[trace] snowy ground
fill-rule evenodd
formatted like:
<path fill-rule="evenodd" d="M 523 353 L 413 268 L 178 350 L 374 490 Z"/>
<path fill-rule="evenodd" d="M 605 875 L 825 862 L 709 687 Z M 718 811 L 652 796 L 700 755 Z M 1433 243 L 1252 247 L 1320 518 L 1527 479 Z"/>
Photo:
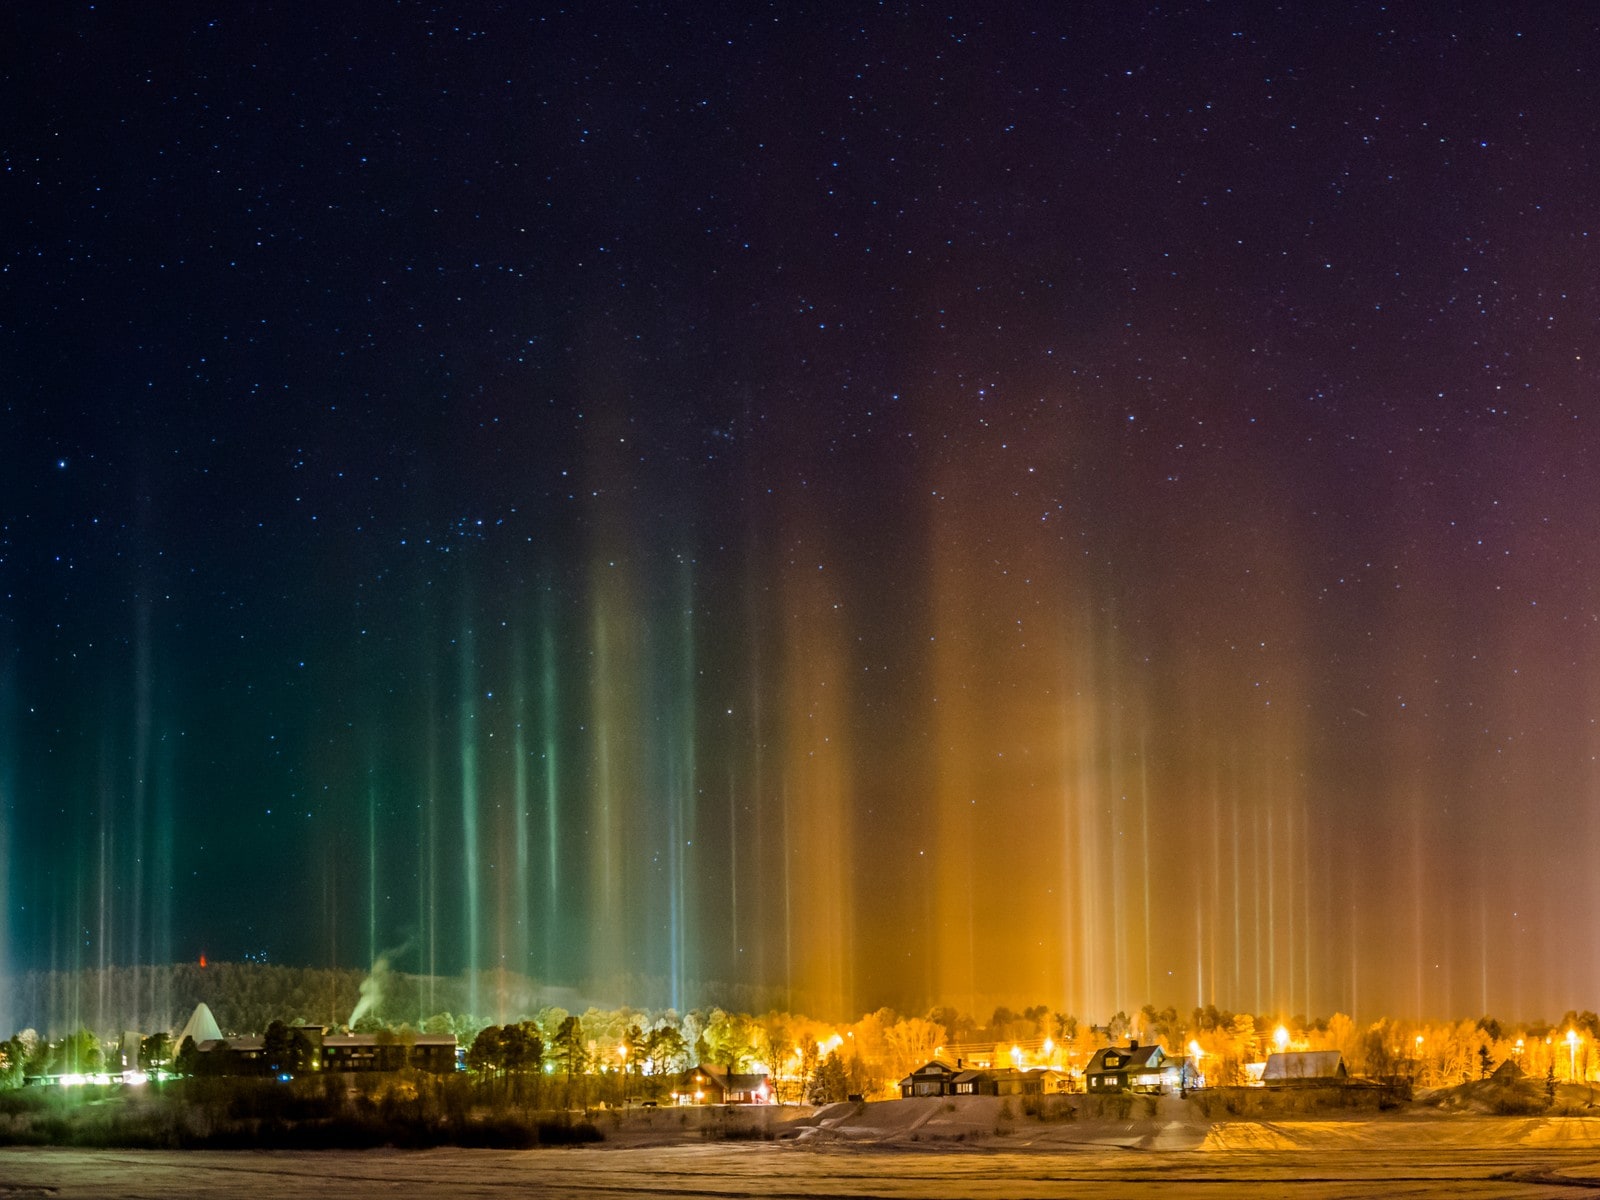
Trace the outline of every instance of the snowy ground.
<path fill-rule="evenodd" d="M 1573 1117 L 1544 1119 L 1380 1120 L 1220 1123 L 1192 1150 L 1148 1150 L 1096 1140 L 1013 1145 L 1004 1137 L 977 1144 L 821 1145 L 787 1141 L 748 1143 L 709 1142 L 617 1148 L 509 1152 L 455 1150 L 294 1153 L 81 1151 L 68 1149 L 0 1149 L 0 1196 L 95 1200 L 174 1197 L 337 1200 L 361 1197 L 570 1197 L 600 1200 L 642 1197 L 968 1197 L 985 1200 L 1009 1197 L 1292 1196 L 1310 1200 L 1357 1195 L 1400 1197 L 1545 1197 L 1600 1187 L 1600 1118 Z"/>
<path fill-rule="evenodd" d="M 449 1149 L 420 1152 L 156 1152 L 0 1149 L 0 1199 L 126 1200 L 180 1196 L 246 1200 L 341 1200 L 345 1198 L 568 1197 L 599 1200 L 646 1197 L 856 1197 L 889 1200 L 1179 1196 L 1324 1198 L 1377 1195 L 1392 1200 L 1420 1197 L 1547 1197 L 1600 1189 L 1600 1116 L 1498 1117 L 1419 1110 L 1263 1119 L 1203 1119 L 1196 1107 L 1171 1100 L 1130 1120 L 1084 1119 L 1049 1124 L 1006 1117 L 995 1100 L 955 1104 L 932 1100 L 737 1114 L 661 1112 L 611 1126 L 604 1147 L 511 1152 Z M 706 1127 L 765 1123 L 774 1141 L 705 1140 Z"/>

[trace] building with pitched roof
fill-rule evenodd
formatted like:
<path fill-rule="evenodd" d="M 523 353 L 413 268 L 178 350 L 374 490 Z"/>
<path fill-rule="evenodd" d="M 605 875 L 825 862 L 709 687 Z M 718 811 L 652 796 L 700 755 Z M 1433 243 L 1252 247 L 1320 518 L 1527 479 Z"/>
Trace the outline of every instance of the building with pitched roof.
<path fill-rule="evenodd" d="M 1335 1050 L 1317 1051 L 1287 1051 L 1271 1053 L 1266 1060 L 1261 1081 L 1265 1086 L 1313 1086 L 1345 1083 L 1349 1076 L 1341 1053 Z"/>
<path fill-rule="evenodd" d="M 1181 1085 L 1184 1066 L 1183 1060 L 1169 1057 L 1159 1044 L 1143 1046 L 1132 1040 L 1126 1047 L 1110 1047 L 1099 1050 L 1091 1059 L 1084 1073 L 1086 1089 L 1090 1094 L 1123 1091 L 1160 1092 L 1173 1090 Z"/>

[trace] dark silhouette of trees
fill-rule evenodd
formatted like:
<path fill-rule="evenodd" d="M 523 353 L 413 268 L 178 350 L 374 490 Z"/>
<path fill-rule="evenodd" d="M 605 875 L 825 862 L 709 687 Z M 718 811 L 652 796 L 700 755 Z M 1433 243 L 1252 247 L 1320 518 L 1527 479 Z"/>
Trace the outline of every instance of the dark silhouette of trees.
<path fill-rule="evenodd" d="M 836 1052 L 829 1054 L 817 1068 L 811 1079 L 808 1097 L 809 1102 L 817 1106 L 845 1101 L 850 1091 L 849 1077 L 844 1063 Z"/>
<path fill-rule="evenodd" d="M 561 1022 L 551 1042 L 551 1061 L 563 1070 L 569 1085 L 574 1075 L 582 1074 L 586 1069 L 588 1056 L 580 1019 L 574 1015 L 568 1015 Z"/>
<path fill-rule="evenodd" d="M 664 1022 L 651 1030 L 646 1036 L 646 1054 L 653 1076 L 665 1076 L 685 1067 L 688 1050 L 687 1041 L 676 1025 Z"/>
<path fill-rule="evenodd" d="M 171 1066 L 174 1050 L 170 1034 L 163 1031 L 141 1038 L 138 1064 L 141 1070 L 149 1071 Z"/>

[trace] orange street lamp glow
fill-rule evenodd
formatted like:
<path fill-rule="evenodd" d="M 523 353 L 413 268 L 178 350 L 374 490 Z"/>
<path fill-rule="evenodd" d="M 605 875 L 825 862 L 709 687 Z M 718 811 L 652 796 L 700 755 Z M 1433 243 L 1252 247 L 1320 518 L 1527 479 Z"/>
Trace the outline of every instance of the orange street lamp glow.
<path fill-rule="evenodd" d="M 1274 1032 L 1274 1041 L 1281 1052 L 1287 1048 L 1290 1038 L 1289 1032 L 1283 1025 L 1279 1025 Z"/>

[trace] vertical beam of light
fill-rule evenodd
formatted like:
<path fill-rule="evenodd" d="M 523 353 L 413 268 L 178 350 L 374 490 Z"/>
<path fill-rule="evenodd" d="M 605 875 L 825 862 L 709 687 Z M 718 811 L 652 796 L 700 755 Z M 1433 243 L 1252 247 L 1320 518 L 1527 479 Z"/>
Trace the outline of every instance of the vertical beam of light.
<path fill-rule="evenodd" d="M 137 981 L 141 963 L 146 961 L 147 949 L 144 939 L 146 832 L 153 718 L 153 681 L 150 600 L 142 588 L 135 611 L 134 737 L 131 822 L 130 923 L 129 959 L 135 979 L 133 991 L 135 1002 L 131 1018 L 133 1028 L 142 1028 L 137 999 L 139 992 Z"/>
<path fill-rule="evenodd" d="M 464 914 L 468 1005 L 469 1013 L 475 1017 L 480 1015 L 479 981 L 478 974 L 481 964 L 481 889 L 479 831 L 475 639 L 470 623 L 464 623 L 460 640 L 458 699 L 459 715 L 458 741 L 459 751 L 461 812 L 465 879 Z"/>
<path fill-rule="evenodd" d="M 1295 804 L 1285 791 L 1284 814 L 1285 831 L 1284 838 L 1284 905 L 1286 934 L 1284 964 L 1285 989 L 1287 996 L 1286 1013 L 1293 1014 L 1301 1010 L 1296 1007 L 1297 959 L 1297 893 Z"/>
<path fill-rule="evenodd" d="M 783 772 L 780 797 L 781 807 L 780 873 L 783 902 L 782 906 L 784 1007 L 792 1012 L 800 1007 L 795 985 L 794 884 L 793 855 L 791 849 L 792 823 L 790 817 L 792 806 L 792 796 L 787 774 Z"/>
<path fill-rule="evenodd" d="M 1243 994 L 1243 908 L 1241 888 L 1241 850 L 1238 795 L 1235 787 L 1230 787 L 1231 833 L 1232 900 L 1233 932 L 1232 959 L 1233 971 L 1232 990 L 1235 1005 Z"/>
<path fill-rule="evenodd" d="M 424 1011 L 418 1015 L 424 1019 L 438 1012 L 436 989 L 438 970 L 438 860 L 440 779 L 438 721 L 438 689 L 436 673 L 430 668 L 425 672 L 428 682 L 425 733 L 426 738 L 424 791 L 421 804 L 418 873 L 419 925 L 425 984 L 421 992 Z"/>
<path fill-rule="evenodd" d="M 156 774 L 153 787 L 155 799 L 153 818 L 155 845 L 152 861 L 152 872 L 154 900 L 152 907 L 151 963 L 158 966 L 174 963 L 173 927 L 176 839 L 175 805 L 177 740 L 164 726 L 156 741 Z M 171 971 L 161 970 L 154 973 L 159 985 L 153 997 L 155 1011 L 151 1023 L 157 1027 L 171 1027 L 178 1018 L 173 1011 L 174 976 Z"/>
<path fill-rule="evenodd" d="M 669 974 L 671 1005 L 675 1010 L 684 1007 L 689 954 L 688 942 L 690 927 L 688 848 L 695 835 L 695 795 L 697 786 L 694 585 L 691 564 L 684 559 L 680 572 L 679 621 L 677 644 L 676 683 L 672 694 L 677 713 L 672 741 L 672 757 L 675 767 L 669 786 L 672 849 L 669 858 Z M 729 874 L 736 876 L 736 866 L 730 849 Z M 736 904 L 736 889 L 730 893 Z M 730 837 L 730 848 L 737 843 Z"/>
<path fill-rule="evenodd" d="M 746 740 L 747 768 L 744 839 L 749 849 L 744 862 L 748 885 L 744 915 L 730 925 L 731 946 L 736 958 L 742 946 L 746 949 L 745 978 L 770 986 L 776 979 L 787 978 L 787 961 L 780 972 L 777 955 L 787 936 L 786 889 L 773 886 L 774 879 L 782 880 L 784 859 L 773 835 L 778 810 L 768 777 L 767 758 L 768 718 L 767 674 L 768 632 L 771 622 L 768 554 L 771 548 L 761 521 L 762 509 L 757 503 L 743 505 L 742 547 L 744 567 L 738 580 L 744 615 L 743 664 L 747 710 L 737 728 Z M 760 495 L 757 455 L 744 457 L 741 491 L 747 496 Z M 746 421 L 752 419 L 748 402 L 744 413 Z"/>
<path fill-rule="evenodd" d="M 1260 869 L 1265 849 L 1262 844 L 1263 815 L 1256 811 L 1251 821 L 1251 833 L 1252 837 L 1250 860 L 1258 868 L 1251 873 L 1253 904 L 1253 927 L 1254 951 L 1252 960 L 1254 968 L 1254 988 L 1251 1008 L 1254 1013 L 1263 1013 L 1266 1009 L 1263 992 L 1263 967 L 1264 963 L 1263 942 L 1262 879 L 1263 873 Z"/>
<path fill-rule="evenodd" d="M 16 757 L 13 712 L 14 707 L 11 659 L 8 643 L 0 643 L 0 910 L 9 915 L 17 911 L 12 904 L 13 893 L 16 889 L 13 870 L 13 815 L 16 810 Z M 15 979 L 11 951 L 12 921 L 0 919 L 0 1029 L 16 1029 L 18 1014 L 13 1007 L 11 988 L 5 985 Z"/>
<path fill-rule="evenodd" d="M 756 588 L 746 580 L 747 636 L 749 640 L 747 693 L 750 710 L 748 720 L 750 764 L 749 794 L 754 817 L 747 835 L 753 849 L 753 873 L 756 883 L 751 903 L 755 910 L 751 923 L 755 931 L 755 955 L 752 965 L 752 977 L 769 983 L 776 973 L 768 947 L 768 937 L 774 925 L 775 906 L 771 901 L 775 890 L 765 885 L 768 841 L 767 824 L 769 798 L 765 766 L 765 692 L 763 684 L 762 628 Z M 739 944 L 739 928 L 734 924 L 735 949 Z"/>
<path fill-rule="evenodd" d="M 805 1010 L 836 1020 L 853 1008 L 853 825 L 846 688 L 849 675 L 845 661 L 842 599 L 818 549 L 801 541 L 795 548 L 794 563 L 785 573 L 783 601 L 786 612 L 784 672 L 787 777 L 792 783 L 785 806 L 790 896 L 803 898 L 804 920 L 788 922 L 791 957 L 790 989 L 803 995 Z"/>
<path fill-rule="evenodd" d="M 540 714 L 543 772 L 543 805 L 545 848 L 545 879 L 543 925 L 543 968 L 547 980 L 556 974 L 556 954 L 562 943 L 560 920 L 562 887 L 560 840 L 559 750 L 557 734 L 558 680 L 550 593 L 546 591 L 541 618 L 540 665 Z"/>
<path fill-rule="evenodd" d="M 1313 891 L 1309 828 L 1309 810 L 1306 799 L 1301 796 L 1301 865 L 1299 874 L 1302 899 L 1302 954 L 1304 966 L 1304 1003 L 1308 1014 L 1322 1011 L 1313 1001 L 1312 995 L 1313 979 L 1313 955 L 1312 950 L 1314 939 L 1311 935 L 1311 899 Z M 1321 891 L 1325 894 L 1328 883 L 1324 882 Z"/>
<path fill-rule="evenodd" d="M 1107 926 L 1112 905 L 1108 892 L 1110 871 L 1105 866 L 1116 850 L 1113 830 L 1103 806 L 1107 790 L 1104 759 L 1103 718 L 1093 698 L 1098 681 L 1092 664 L 1077 695 L 1079 718 L 1077 733 L 1078 761 L 1076 799 L 1078 818 L 1078 840 L 1074 849 L 1079 868 L 1079 941 L 1082 964 L 1082 1004 L 1087 1015 L 1097 1013 L 1104 1019 L 1116 1010 L 1113 964 L 1108 963 L 1108 942 L 1115 932 Z M 1086 653 L 1093 655 L 1092 643 L 1086 645 Z"/>
<path fill-rule="evenodd" d="M 377 963 L 378 857 L 377 787 L 374 773 L 375 769 L 369 755 L 367 787 L 367 950 L 366 963 L 370 965 Z"/>
<path fill-rule="evenodd" d="M 1488 997 L 1488 964 L 1489 960 L 1486 899 L 1481 883 L 1478 894 L 1478 943 L 1480 963 L 1479 972 L 1479 1012 L 1487 1017 L 1490 1012 Z"/>
<path fill-rule="evenodd" d="M 977 1008 L 977 935 L 973 867 L 975 849 L 974 810 L 977 800 L 972 760 L 978 735 L 971 676 L 971 661 L 978 657 L 970 645 L 978 636 L 974 606 L 963 583 L 965 535 L 950 524 L 936 507 L 933 518 L 933 596 L 931 728 L 934 742 L 933 831 L 935 918 L 931 956 L 941 996 L 969 1013 Z"/>
<path fill-rule="evenodd" d="M 1107 743 L 1107 780 L 1108 784 L 1111 873 L 1110 899 L 1111 969 L 1112 987 L 1110 1007 L 1117 1011 L 1126 1012 L 1130 1005 L 1128 981 L 1127 866 L 1129 855 L 1125 849 L 1124 811 L 1126 798 L 1124 791 L 1122 740 L 1117 706 L 1109 709 L 1110 738 Z"/>
<path fill-rule="evenodd" d="M 75 873 L 70 900 L 72 921 L 68 929 L 70 954 L 65 961 L 65 967 L 75 975 L 82 971 L 84 964 L 82 931 L 88 927 L 85 911 L 85 855 L 75 856 L 73 865 Z M 75 1030 L 84 1024 L 82 1005 L 82 988 L 73 985 L 75 980 L 63 981 L 70 986 L 67 1030 Z M 81 817 L 76 823 L 79 827 L 74 844 L 82 847 L 86 833 Z"/>
<path fill-rule="evenodd" d="M 1154 1002 L 1156 998 L 1152 992 L 1153 976 L 1151 961 L 1152 929 L 1150 838 L 1148 750 L 1147 729 L 1141 725 L 1139 739 L 1139 769 L 1143 944 L 1143 978 L 1140 995 L 1147 1002 Z"/>
<path fill-rule="evenodd" d="M 742 947 L 740 935 L 741 923 L 739 908 L 740 891 L 739 884 L 740 859 L 739 854 L 741 831 L 739 819 L 739 789 L 735 775 L 730 763 L 726 776 L 725 784 L 726 788 L 729 854 L 728 888 L 729 904 L 729 961 L 739 966 Z"/>
<path fill-rule="evenodd" d="M 1222 916 L 1223 856 L 1222 849 L 1223 827 L 1221 800 L 1220 766 L 1215 760 L 1221 751 L 1214 748 L 1212 765 L 1210 823 L 1211 858 L 1209 871 L 1210 891 L 1208 955 L 1210 989 L 1202 1003 L 1216 1004 L 1218 968 L 1218 942 Z"/>
<path fill-rule="evenodd" d="M 658 891 L 644 846 L 657 846 L 669 835 L 670 819 L 665 802 L 647 806 L 637 803 L 641 770 L 653 750 L 656 763 L 678 751 L 671 736 L 641 737 L 641 696 L 650 695 L 649 684 L 676 677 L 647 659 L 647 629 L 626 554 L 601 552 L 590 569 L 591 675 L 589 682 L 593 774 L 589 803 L 588 959 L 589 978 L 609 986 L 631 965 L 640 929 L 650 929 L 650 949 L 664 960 L 668 899 Z M 657 728 L 673 730 L 676 711 L 669 702 Z M 642 853 L 631 858 L 626 852 L 630 844 L 638 844 Z"/>
<path fill-rule="evenodd" d="M 615 741 L 620 705 L 616 690 L 622 686 L 612 655 L 608 592 L 604 590 L 596 597 L 592 631 L 594 672 L 591 682 L 591 699 L 594 727 L 593 749 L 595 769 L 591 801 L 593 813 L 590 834 L 590 903 L 588 915 L 592 932 L 588 967 L 591 979 L 608 978 L 620 967 L 620 934 L 621 908 L 616 804 L 614 774 Z"/>
<path fill-rule="evenodd" d="M 1411 839 L 1411 876 L 1413 911 L 1413 928 L 1412 963 L 1414 975 L 1413 1017 L 1421 1021 L 1426 1013 L 1424 995 L 1424 964 L 1426 940 L 1425 929 L 1425 877 L 1422 826 L 1423 817 L 1420 795 L 1413 795 L 1413 805 Z"/>
<path fill-rule="evenodd" d="M 1101 820 L 1102 779 L 1098 751 L 1101 741 L 1094 629 L 1085 616 L 1076 637 L 1066 632 L 1062 637 L 1060 738 L 1062 743 L 1060 784 L 1064 811 L 1062 825 L 1064 982 L 1066 1004 L 1089 1018 L 1111 1015 L 1111 996 L 1107 986 L 1105 918 L 1106 898 L 1104 863 L 1115 845 L 1107 838 Z"/>
<path fill-rule="evenodd" d="M 1358 906 L 1352 902 L 1350 909 L 1349 938 L 1350 966 L 1350 1014 L 1353 1020 L 1360 1021 L 1359 969 L 1360 965 L 1359 957 L 1360 935 L 1358 912 Z"/>
<path fill-rule="evenodd" d="M 1274 1011 L 1281 1012 L 1282 999 L 1278 989 L 1277 968 L 1276 873 L 1277 843 L 1274 834 L 1273 794 L 1269 783 L 1266 796 L 1265 828 L 1266 898 L 1265 903 L 1267 962 L 1267 998 Z"/>
<path fill-rule="evenodd" d="M 522 637 L 519 631 L 514 643 L 512 680 L 513 694 L 513 815 L 514 867 L 512 897 L 512 913 L 517 936 L 511 955 L 518 971 L 527 973 L 533 957 L 531 877 L 533 872 L 532 855 L 532 820 L 528 763 L 529 753 L 526 728 L 526 664 Z"/>
<path fill-rule="evenodd" d="M 103 1033 L 106 1029 L 107 1007 L 106 986 L 109 974 L 108 950 L 110 941 L 112 875 L 110 822 L 114 800 L 106 780 L 102 779 L 100 791 L 100 823 L 98 841 L 98 859 L 96 877 L 96 911 L 98 927 L 95 934 L 96 996 L 94 1028 Z"/>

